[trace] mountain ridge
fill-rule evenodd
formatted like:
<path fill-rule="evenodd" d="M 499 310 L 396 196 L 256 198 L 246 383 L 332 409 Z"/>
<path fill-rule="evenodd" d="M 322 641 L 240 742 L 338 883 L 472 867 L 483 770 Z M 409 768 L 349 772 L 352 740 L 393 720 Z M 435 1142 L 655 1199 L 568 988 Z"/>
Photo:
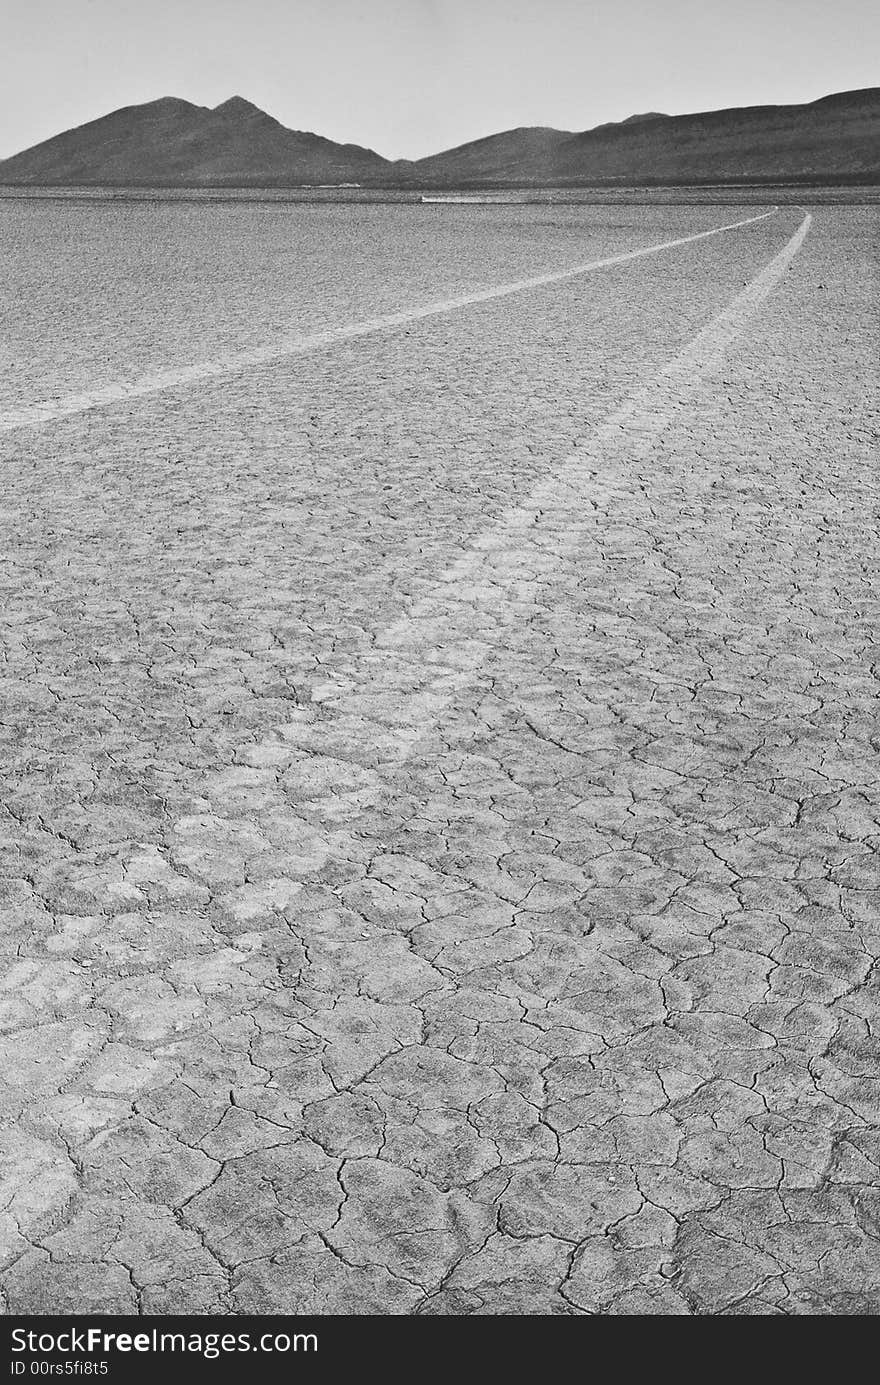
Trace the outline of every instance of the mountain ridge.
<path fill-rule="evenodd" d="M 122 108 L 53 137 L 0 162 L 0 182 L 30 185 L 133 185 L 256 186 L 288 181 L 347 181 L 380 174 L 391 164 L 375 152 L 356 145 L 343 145 L 311 132 L 293 131 L 243 97 L 234 96 L 210 109 L 172 96 Z"/>
<path fill-rule="evenodd" d="M 503 183 L 514 179 L 523 184 L 575 185 L 581 182 L 651 182 L 732 181 L 872 176 L 880 182 L 880 88 L 833 94 L 802 105 L 738 107 L 674 116 L 652 113 L 580 132 L 547 132 L 539 162 L 506 131 L 421 160 L 417 166 L 422 177 L 448 184 Z"/>
<path fill-rule="evenodd" d="M 124 107 L 47 139 L 0 162 L 0 183 L 29 186 L 295 186 L 352 182 L 374 187 L 556 185 L 627 183 L 857 179 L 880 181 L 880 87 L 831 94 L 803 104 L 738 107 L 681 115 L 647 112 L 578 132 L 547 126 L 526 126 L 498 132 L 417 160 L 388 160 L 372 149 L 289 128 L 242 96 L 234 95 L 210 109 L 173 96 Z"/>

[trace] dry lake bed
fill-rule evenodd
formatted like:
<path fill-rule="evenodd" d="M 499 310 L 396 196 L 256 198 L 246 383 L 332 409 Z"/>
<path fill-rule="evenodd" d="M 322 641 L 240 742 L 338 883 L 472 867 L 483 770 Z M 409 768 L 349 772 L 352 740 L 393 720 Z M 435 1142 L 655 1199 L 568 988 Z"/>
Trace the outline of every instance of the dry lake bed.
<path fill-rule="evenodd" d="M 880 937 L 878 737 L 878 207 L 811 203 L 792 205 L 457 206 L 4 200 L 0 204 L 0 491 L 2 1024 L 2 1306 L 13 1313 L 876 1314 L 880 1309 L 880 1069 L 876 962 Z"/>

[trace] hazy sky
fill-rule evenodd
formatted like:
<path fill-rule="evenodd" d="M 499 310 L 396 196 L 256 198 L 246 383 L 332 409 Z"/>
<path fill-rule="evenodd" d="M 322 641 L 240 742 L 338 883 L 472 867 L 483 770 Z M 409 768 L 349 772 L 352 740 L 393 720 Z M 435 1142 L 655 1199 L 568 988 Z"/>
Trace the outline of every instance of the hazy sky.
<path fill-rule="evenodd" d="M 371 146 L 386 156 L 420 156 L 515 125 L 544 124 L 579 130 L 649 109 L 677 113 L 743 104 L 799 102 L 837 91 L 880 83 L 880 4 L 873 0 L 541 0 L 0 0 L 0 157 L 118 107 L 170 94 L 211 106 L 235 93 L 248 97 L 289 126 Z"/>

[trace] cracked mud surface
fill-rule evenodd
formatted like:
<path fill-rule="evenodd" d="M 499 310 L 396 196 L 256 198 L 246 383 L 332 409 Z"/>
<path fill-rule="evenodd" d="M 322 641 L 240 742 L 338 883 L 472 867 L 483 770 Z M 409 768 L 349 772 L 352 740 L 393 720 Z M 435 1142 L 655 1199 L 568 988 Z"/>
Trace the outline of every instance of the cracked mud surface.
<path fill-rule="evenodd" d="M 299 357 L 0 435 L 3 801 L 0 867 L 5 962 L 0 997 L 2 1302 L 7 1312 L 873 1314 L 880 1309 L 878 938 L 876 209 L 817 207 L 806 240 L 759 302 L 748 288 L 799 229 L 804 212 L 787 206 L 765 221 L 681 248 Z M 730 208 L 443 210 L 425 237 L 420 208 L 300 210 L 253 222 L 243 210 L 2 206 L 4 276 L 38 306 L 7 324 L 2 410 L 263 342 L 283 325 L 328 327 L 728 223 Z"/>

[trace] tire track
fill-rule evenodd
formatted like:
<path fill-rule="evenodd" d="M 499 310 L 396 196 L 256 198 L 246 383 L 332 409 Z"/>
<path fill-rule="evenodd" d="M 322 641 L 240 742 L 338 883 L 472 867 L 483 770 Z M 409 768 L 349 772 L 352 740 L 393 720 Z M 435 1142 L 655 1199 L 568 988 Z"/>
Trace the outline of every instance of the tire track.
<path fill-rule="evenodd" d="M 650 382 L 604 420 L 591 439 L 535 488 L 526 502 L 510 510 L 476 539 L 470 550 L 440 576 L 433 592 L 419 601 L 408 614 L 380 634 L 357 674 L 344 685 L 321 687 L 318 700 L 343 715 L 350 715 L 367 684 L 378 705 L 395 699 L 396 726 L 388 763 L 395 768 L 403 764 L 417 742 L 428 734 L 452 698 L 470 682 L 491 649 L 500 646 L 513 594 L 519 608 L 536 582 L 574 550 L 582 534 L 578 513 L 603 508 L 626 496 L 626 469 L 643 458 L 687 404 L 689 394 L 717 367 L 727 349 L 778 284 L 806 238 L 813 217 L 808 213 L 788 243 L 712 322 Z M 415 683 L 415 690 L 401 696 L 401 684 Z M 616 469 L 619 483 L 601 478 Z"/>
<path fill-rule="evenodd" d="M 775 207 L 766 212 L 706 231 L 588 262 L 565 270 L 551 272 L 410 309 L 287 339 L 249 351 L 215 360 L 153 373 L 132 382 L 121 381 L 87 391 L 0 412 L 0 432 L 38 426 L 121 402 L 150 396 L 167 390 L 242 371 L 325 348 L 377 332 L 388 331 L 408 324 L 559 282 L 692 243 L 758 222 L 776 214 L 779 208 Z"/>

